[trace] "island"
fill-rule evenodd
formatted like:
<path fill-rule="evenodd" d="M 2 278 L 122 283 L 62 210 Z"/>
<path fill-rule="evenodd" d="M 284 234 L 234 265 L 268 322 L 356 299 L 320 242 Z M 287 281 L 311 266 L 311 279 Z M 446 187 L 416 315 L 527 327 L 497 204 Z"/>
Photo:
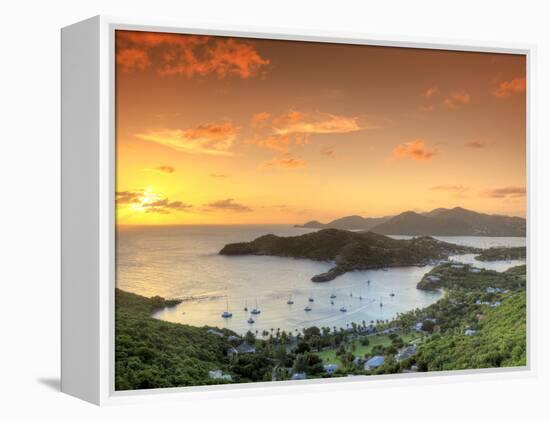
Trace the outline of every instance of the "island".
<path fill-rule="evenodd" d="M 243 255 L 264 255 L 284 257 L 303 258 L 319 261 L 327 261 L 334 262 L 335 266 L 327 272 L 313 276 L 311 281 L 318 282 L 324 282 L 332 280 L 344 273 L 357 270 L 378 269 L 393 267 L 424 265 L 446 259 L 452 255 L 471 253 L 480 253 L 481 249 L 444 242 L 427 236 L 404 240 L 399 240 L 369 231 L 354 232 L 345 230 L 329 229 L 324 229 L 319 231 L 291 237 L 280 237 L 272 234 L 264 235 L 250 242 L 228 244 L 221 249 L 219 254 L 228 256 Z"/>
<path fill-rule="evenodd" d="M 525 218 L 503 215 L 484 214 L 459 207 L 450 209 L 444 208 L 437 208 L 427 212 L 406 211 L 394 216 L 374 217 L 364 217 L 357 215 L 342 217 L 327 223 L 323 223 L 316 220 L 310 221 L 302 225 L 296 225 L 294 227 L 316 229 L 331 228 L 351 230 L 370 230 L 377 233 L 387 235 L 411 235 L 448 236 L 491 236 L 500 237 L 504 236 L 525 237 L 526 233 L 526 222 Z"/>

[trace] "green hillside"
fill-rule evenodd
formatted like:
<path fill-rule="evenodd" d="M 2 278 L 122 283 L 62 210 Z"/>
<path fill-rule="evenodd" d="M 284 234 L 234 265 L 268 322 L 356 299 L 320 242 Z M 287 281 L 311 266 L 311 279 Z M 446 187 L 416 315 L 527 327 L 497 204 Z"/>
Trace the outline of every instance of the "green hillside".
<path fill-rule="evenodd" d="M 160 299 L 160 297 L 148 298 L 117 289 L 115 298 L 116 302 L 115 351 L 115 390 L 127 390 L 199 385 L 218 383 L 209 379 L 208 370 L 223 369 L 228 363 L 223 351 L 228 347 L 226 339 L 207 333 L 207 328 L 202 328 L 165 322 L 151 318 L 151 311 L 178 302 Z"/>
<path fill-rule="evenodd" d="M 464 325 L 452 333 L 436 336 L 420 347 L 420 351 L 416 358 L 417 365 L 421 371 L 432 371 L 500 367 L 526 366 L 526 295 L 524 290 L 504 300 L 500 307 L 487 309 L 484 318 L 475 325 L 470 326 Z M 464 333 L 464 328 L 475 328 L 475 334 L 467 337 Z"/>

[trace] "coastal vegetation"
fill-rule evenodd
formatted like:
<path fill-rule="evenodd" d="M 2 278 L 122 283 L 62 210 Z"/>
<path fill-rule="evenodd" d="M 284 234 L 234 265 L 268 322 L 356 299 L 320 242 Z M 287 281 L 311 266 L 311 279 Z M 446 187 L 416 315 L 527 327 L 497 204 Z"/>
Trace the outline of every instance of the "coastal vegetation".
<path fill-rule="evenodd" d="M 419 237 L 407 240 L 398 240 L 368 231 L 359 232 L 331 229 L 324 229 L 319 231 L 292 237 L 281 237 L 271 234 L 262 236 L 250 242 L 229 244 L 223 247 L 219 254 L 231 256 L 236 255 L 268 255 L 284 257 L 305 258 L 321 261 L 333 261 L 336 265 L 327 272 L 313 277 L 311 281 L 318 282 L 329 281 L 349 271 L 418 265 L 423 265 L 436 260 L 445 259 L 451 255 L 479 252 L 480 249 L 443 242 L 430 237 Z"/>
<path fill-rule="evenodd" d="M 480 254 L 475 257 L 476 260 L 483 261 L 515 260 L 524 259 L 526 258 L 526 247 L 524 246 L 522 247 L 494 247 L 482 250 Z"/>
<path fill-rule="evenodd" d="M 445 263 L 434 268 L 429 272 L 423 276 L 422 280 L 417 285 L 417 289 L 428 290 L 436 290 L 441 288 L 454 289 L 482 290 L 488 288 L 511 289 L 521 287 L 525 287 L 526 280 L 525 273 L 526 269 L 525 265 L 518 266 L 511 268 L 504 272 L 476 268 L 470 265 L 451 263 Z"/>
<path fill-rule="evenodd" d="M 151 318 L 151 312 L 165 306 L 175 305 L 176 301 L 166 300 L 159 297 L 148 298 L 116 289 L 115 298 L 115 390 L 124 390 L 143 389 L 210 384 L 217 383 L 209 379 L 208 371 L 228 365 L 224 354 L 226 341 L 217 336 L 208 334 L 206 328 L 170 323 Z"/>
<path fill-rule="evenodd" d="M 151 319 L 151 311 L 175 304 L 178 300 L 166 300 L 160 297 L 147 298 L 116 289 L 115 378 L 116 390 L 126 390 L 152 388 L 345 376 L 517 366 L 526 365 L 526 265 L 514 267 L 502 273 L 488 270 L 472 271 L 469 265 L 441 264 L 429 273 L 440 278 L 439 287 L 445 289 L 445 296 L 428 307 L 399 314 L 392 320 L 351 323 L 345 328 L 310 327 L 298 332 L 275 331 L 249 332 L 242 336 L 226 329 L 190 326 Z"/>

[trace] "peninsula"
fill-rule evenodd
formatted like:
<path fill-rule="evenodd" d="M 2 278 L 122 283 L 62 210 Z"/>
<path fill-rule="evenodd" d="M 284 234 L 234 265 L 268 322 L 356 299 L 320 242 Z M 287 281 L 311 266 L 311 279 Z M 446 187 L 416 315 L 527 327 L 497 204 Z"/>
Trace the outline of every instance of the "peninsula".
<path fill-rule="evenodd" d="M 322 282 L 329 281 L 349 271 L 420 265 L 424 265 L 431 262 L 445 259 L 451 255 L 470 253 L 479 253 L 481 249 L 443 242 L 430 237 L 421 237 L 405 240 L 398 240 L 368 231 L 356 232 L 333 229 L 324 229 L 319 231 L 292 237 L 281 237 L 271 234 L 262 236 L 250 242 L 226 244 L 219 253 L 226 256 L 245 255 L 266 255 L 284 257 L 302 258 L 320 261 L 332 261 L 336 265 L 327 272 L 316 275 L 311 279 L 315 282 Z"/>

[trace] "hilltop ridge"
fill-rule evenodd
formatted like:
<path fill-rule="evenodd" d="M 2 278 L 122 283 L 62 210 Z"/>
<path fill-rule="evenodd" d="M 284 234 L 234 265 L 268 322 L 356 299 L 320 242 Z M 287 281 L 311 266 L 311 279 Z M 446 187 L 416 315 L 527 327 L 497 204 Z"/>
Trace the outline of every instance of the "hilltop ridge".
<path fill-rule="evenodd" d="M 502 215 L 494 215 L 481 213 L 459 207 L 450 209 L 444 208 L 437 208 L 428 212 L 420 213 L 413 211 L 406 211 L 394 216 L 390 216 L 375 218 L 366 218 L 356 215 L 340 218 L 325 224 L 315 220 L 302 225 L 296 225 L 296 227 L 321 229 L 326 228 L 334 228 L 352 230 L 369 230 L 383 235 L 460 236 L 526 236 L 526 222 L 525 218 Z"/>

